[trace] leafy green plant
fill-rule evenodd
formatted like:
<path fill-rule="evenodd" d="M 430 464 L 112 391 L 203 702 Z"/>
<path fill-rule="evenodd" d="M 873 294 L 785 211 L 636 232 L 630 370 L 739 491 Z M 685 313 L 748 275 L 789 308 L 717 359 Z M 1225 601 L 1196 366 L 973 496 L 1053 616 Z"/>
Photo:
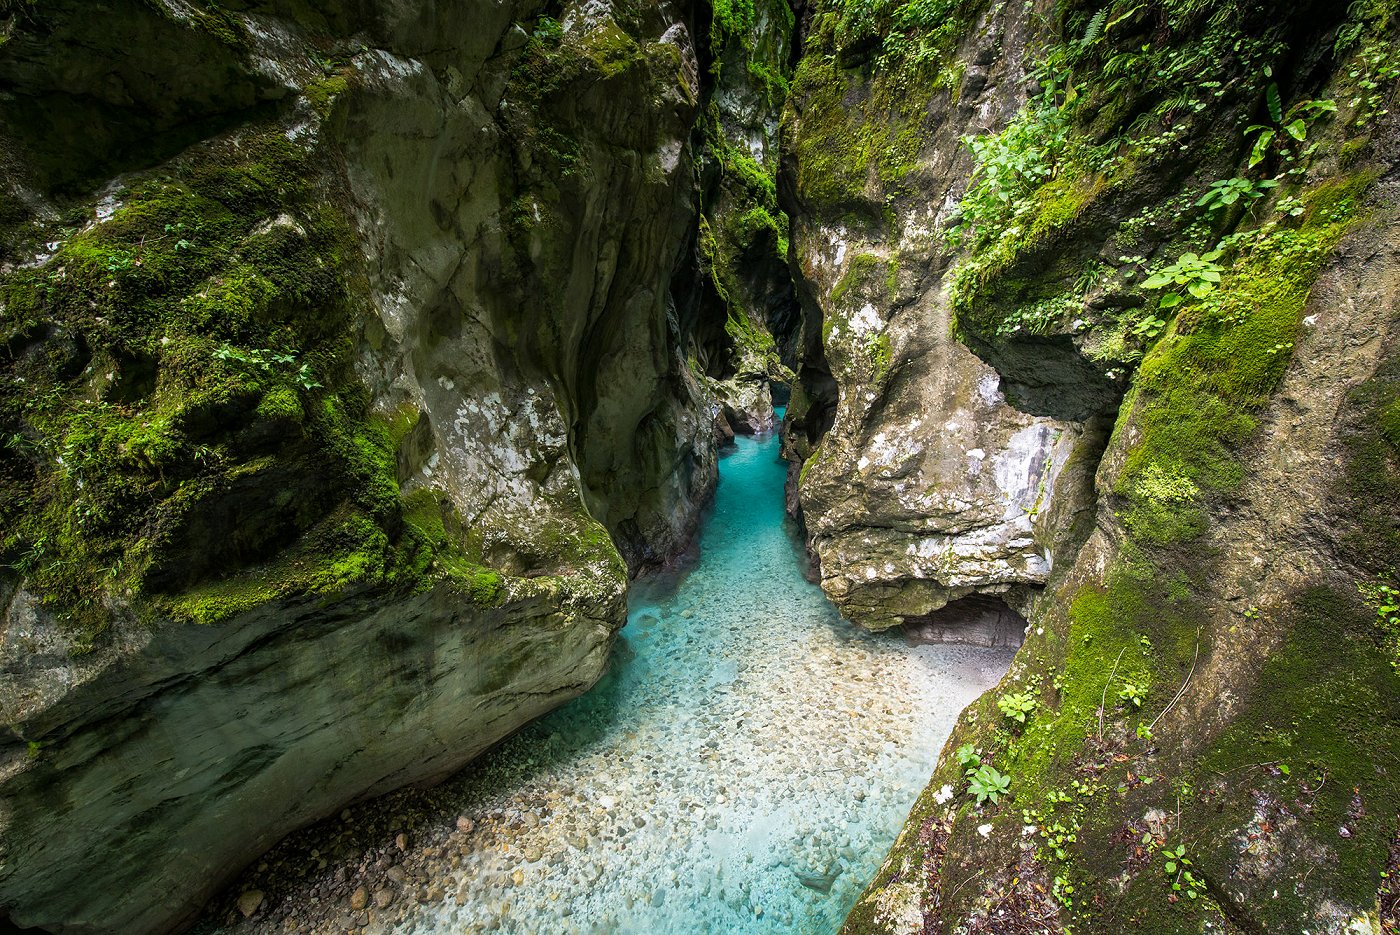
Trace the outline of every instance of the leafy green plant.
<path fill-rule="evenodd" d="M 1391 666 L 1400 672 L 1400 590 L 1385 583 L 1367 584 L 1363 582 L 1356 585 L 1365 602 L 1375 610 L 1377 617 L 1377 625 L 1385 635 L 1391 648 L 1392 657 Z"/>
<path fill-rule="evenodd" d="M 1196 203 L 1196 207 L 1204 207 L 1212 213 L 1222 210 L 1237 203 L 1242 199 L 1247 203 L 1262 198 L 1267 190 L 1278 186 L 1278 180 L 1268 179 L 1256 182 L 1246 178 L 1237 177 L 1214 182 Z"/>
<path fill-rule="evenodd" d="M 213 352 L 213 358 L 252 369 L 258 369 L 268 373 L 283 367 L 289 367 L 297 362 L 295 355 L 264 349 L 244 351 L 226 344 Z M 309 364 L 304 363 L 298 366 L 292 379 L 306 391 L 322 387 L 316 380 Z"/>
<path fill-rule="evenodd" d="M 980 805 L 987 801 L 997 804 L 1001 795 L 1009 795 L 1010 777 L 1000 772 L 990 765 L 983 765 L 970 775 L 969 793 L 975 796 L 976 804 Z"/>
<path fill-rule="evenodd" d="M 1178 898 L 1177 894 L 1184 892 L 1190 899 L 1195 900 L 1205 894 L 1205 882 L 1192 869 L 1193 863 L 1186 855 L 1186 849 L 1184 844 L 1174 848 L 1165 848 L 1162 853 L 1164 858 L 1163 871 L 1169 881 L 1173 902 Z"/>
<path fill-rule="evenodd" d="M 1147 689 L 1145 684 L 1125 679 L 1118 693 L 1119 699 L 1135 708 L 1141 708 Z"/>
<path fill-rule="evenodd" d="M 127 271 L 140 262 L 131 251 L 123 250 L 117 250 L 108 255 L 106 267 L 107 271 L 114 273 Z"/>
<path fill-rule="evenodd" d="M 1059 860 L 1065 860 L 1068 856 L 1068 848 L 1076 842 L 1077 838 L 1073 830 L 1060 822 L 1056 821 L 1044 827 L 1041 833 L 1050 852 Z"/>
<path fill-rule="evenodd" d="M 1400 76 L 1400 63 L 1393 54 L 1390 43 L 1378 35 L 1361 52 L 1361 67 L 1353 68 L 1349 73 L 1349 77 L 1357 81 L 1357 95 L 1349 102 L 1355 113 L 1354 119 L 1357 126 L 1364 127 L 1374 118 L 1389 113 L 1381 107 L 1385 100 L 1384 88 Z"/>
<path fill-rule="evenodd" d="M 562 40 L 564 33 L 562 25 L 558 20 L 548 16 L 542 16 L 537 20 L 533 35 L 535 39 L 556 43 Z"/>
<path fill-rule="evenodd" d="M 969 743 L 961 746 L 955 751 L 955 756 L 964 772 L 964 776 L 969 776 L 976 771 L 981 762 L 980 756 L 976 751 L 973 744 Z"/>
<path fill-rule="evenodd" d="M 1018 723 L 1025 724 L 1029 715 L 1033 712 L 1037 705 L 1036 699 L 1029 693 L 1022 692 L 1007 694 L 998 699 L 997 706 L 1005 717 Z"/>
<path fill-rule="evenodd" d="M 1037 208 L 1032 194 L 1055 175 L 1057 168 L 1072 148 L 1069 120 L 1065 113 L 1050 101 L 1043 100 L 1036 106 L 1030 107 L 998 135 L 967 136 L 963 139 L 977 162 L 973 178 L 959 205 L 958 224 L 948 232 L 955 237 L 970 230 L 974 245 L 985 245 L 993 242 L 1008 228 L 1026 220 Z"/>
<path fill-rule="evenodd" d="M 1301 143 L 1307 138 L 1308 124 L 1322 114 L 1337 111 L 1336 102 L 1329 100 L 1308 100 L 1297 102 L 1284 113 L 1277 82 L 1270 82 L 1266 89 L 1265 97 L 1271 124 L 1257 124 L 1246 128 L 1246 137 L 1256 134 L 1248 164 L 1252 168 L 1267 157 L 1271 146 L 1276 140 L 1290 139 Z M 1272 74 L 1266 68 L 1266 75 Z"/>
<path fill-rule="evenodd" d="M 1173 308 L 1185 300 L 1182 291 L 1198 299 L 1202 299 L 1214 290 L 1220 281 L 1224 267 L 1215 262 L 1223 254 L 1219 249 L 1199 256 L 1192 252 L 1185 253 L 1176 262 L 1149 276 L 1142 284 L 1143 288 L 1153 290 L 1168 289 L 1159 301 L 1159 308 Z"/>
<path fill-rule="evenodd" d="M 1158 336 L 1163 330 L 1167 323 L 1165 319 L 1155 314 L 1149 313 L 1148 315 L 1136 323 L 1131 330 L 1134 335 L 1145 340 L 1149 340 Z"/>

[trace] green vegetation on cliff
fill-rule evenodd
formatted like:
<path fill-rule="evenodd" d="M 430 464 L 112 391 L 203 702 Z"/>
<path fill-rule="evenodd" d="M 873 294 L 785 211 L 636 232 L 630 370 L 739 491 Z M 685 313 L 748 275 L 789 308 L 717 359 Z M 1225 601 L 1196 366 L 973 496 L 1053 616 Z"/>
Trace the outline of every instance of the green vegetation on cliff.
<path fill-rule="evenodd" d="M 794 24 L 793 13 L 785 0 L 740 0 L 715 4 L 710 37 L 712 93 L 701 118 L 701 174 L 708 182 L 703 186 L 698 241 L 701 270 L 716 301 L 724 309 L 724 358 L 706 361 L 709 374 L 736 374 L 741 381 L 760 383 L 782 375 L 783 367 L 769 321 L 769 305 L 786 289 L 789 223 L 777 197 L 778 152 L 775 121 L 788 91 L 788 52 Z"/>
<path fill-rule="evenodd" d="M 76 213 L 50 232 L 49 255 L 0 279 L 0 339 L 10 358 L 0 390 L 2 561 L 91 643 L 122 604 L 207 624 L 277 598 L 371 584 L 416 588 L 426 583 L 438 543 L 401 521 L 395 463 L 397 439 L 369 412 L 369 396 L 351 369 L 351 321 L 362 295 L 332 180 L 319 170 L 320 153 L 275 124 L 244 130 L 129 182 L 92 213 Z M 471 563 L 445 565 L 481 600 L 495 599 L 488 572 Z"/>
<path fill-rule="evenodd" d="M 795 182 L 797 198 L 812 209 L 858 210 L 877 192 L 893 196 L 916 165 L 917 156 L 926 139 L 927 102 L 932 93 L 956 94 L 963 76 L 953 52 L 986 6 L 985 0 L 879 0 L 831 0 L 815 6 L 802 58 L 794 75 L 789 108 L 784 118 L 797 159 Z"/>
<path fill-rule="evenodd" d="M 847 932 L 884 931 L 911 899 L 934 931 L 957 924 L 982 932 L 995 918 L 1042 919 L 1047 931 L 1105 932 L 1296 931 L 1300 922 L 1371 932 L 1400 799 L 1393 739 L 1400 730 L 1400 680 L 1396 674 L 1396 502 L 1400 449 L 1386 436 L 1394 384 L 1391 364 L 1341 402 L 1342 420 L 1306 442 L 1335 452 L 1337 475 L 1289 477 L 1264 430 L 1288 440 L 1295 403 L 1276 394 L 1306 364 L 1294 348 L 1318 346 L 1317 315 L 1339 300 L 1326 273 L 1347 261 L 1347 242 L 1371 250 L 1394 209 L 1373 183 L 1393 157 L 1398 21 L 1391 3 L 1356 4 L 1328 28 L 1252 3 L 1164 11 L 1121 2 L 1113 5 L 1061 4 L 1039 24 L 1030 101 L 1005 127 L 964 141 L 976 168 L 945 241 L 956 254 L 950 293 L 959 336 L 1010 379 L 1034 381 L 1049 344 L 1127 389 L 1103 467 L 1099 529 L 1078 566 L 1065 565 L 1033 605 L 1033 627 L 1004 686 L 965 712 L 940 765 L 876 882 L 849 919 Z M 1326 513 L 1302 518 L 1294 484 L 1323 498 Z M 1323 522 L 1322 543 L 1298 531 L 1296 569 L 1280 536 Z M 984 770 L 1010 779 L 1001 803 L 986 801 Z M 878 75 L 839 93 L 859 101 L 882 79 Z M 1393 334 L 1378 353 L 1394 355 Z"/>

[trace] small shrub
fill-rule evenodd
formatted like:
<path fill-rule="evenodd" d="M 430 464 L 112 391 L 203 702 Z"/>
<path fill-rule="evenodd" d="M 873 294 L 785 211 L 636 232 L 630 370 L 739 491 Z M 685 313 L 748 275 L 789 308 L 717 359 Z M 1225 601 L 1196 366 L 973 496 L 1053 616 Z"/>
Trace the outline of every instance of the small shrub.
<path fill-rule="evenodd" d="M 1029 715 L 1033 712 L 1037 705 L 1035 698 L 1028 692 L 1006 694 L 997 700 L 997 705 L 1004 716 L 1021 724 L 1025 724 Z"/>
<path fill-rule="evenodd" d="M 1010 777 L 1000 772 L 990 765 L 983 765 L 970 775 L 969 793 L 975 796 L 976 804 L 980 805 L 987 801 L 991 801 L 994 805 L 998 803 L 1000 796 L 1009 794 Z"/>
<path fill-rule="evenodd" d="M 1185 253 L 1174 263 L 1148 277 L 1142 284 L 1143 288 L 1153 290 L 1172 288 L 1164 293 L 1158 306 L 1165 309 L 1175 307 L 1185 300 L 1185 295 L 1176 290 L 1181 289 L 1197 299 L 1203 299 L 1215 289 L 1220 280 L 1224 268 L 1216 262 L 1220 257 L 1223 251 L 1215 250 L 1199 256 L 1191 252 Z"/>

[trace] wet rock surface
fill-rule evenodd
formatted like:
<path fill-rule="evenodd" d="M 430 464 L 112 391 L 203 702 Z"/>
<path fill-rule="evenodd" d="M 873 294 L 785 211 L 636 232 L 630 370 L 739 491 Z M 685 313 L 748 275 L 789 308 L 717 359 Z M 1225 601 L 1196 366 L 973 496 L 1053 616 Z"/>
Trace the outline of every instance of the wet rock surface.
<path fill-rule="evenodd" d="M 685 545 L 716 479 L 710 403 L 687 365 L 669 287 L 694 223 L 691 135 L 700 90 L 687 12 L 661 3 L 619 17 L 606 4 L 574 4 L 545 19 L 535 5 L 290 4 L 86 3 L 59 1 L 4 10 L 4 147 L 0 418 L 7 444 L 0 452 L 4 538 L 0 575 L 0 707 L 9 730 L 0 745 L 1 912 L 17 924 L 109 933 L 171 929 L 189 918 L 215 888 L 284 835 L 359 798 L 445 775 L 536 716 L 585 691 L 602 673 L 613 631 L 623 624 L 627 568 L 663 560 Z M 373 884 L 357 913 L 402 906 L 399 886 Z M 83 452 L 85 477 L 69 476 L 63 446 Z M 248 896 L 238 911 L 257 920 L 270 909 Z"/>

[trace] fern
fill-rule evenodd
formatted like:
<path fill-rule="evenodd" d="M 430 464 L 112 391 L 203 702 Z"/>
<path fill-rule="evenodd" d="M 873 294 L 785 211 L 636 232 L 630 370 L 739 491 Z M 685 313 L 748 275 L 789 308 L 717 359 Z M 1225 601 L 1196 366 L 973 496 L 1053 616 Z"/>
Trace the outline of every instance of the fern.
<path fill-rule="evenodd" d="M 1278 87 L 1276 83 L 1270 82 L 1266 90 L 1266 100 L 1270 116 L 1275 124 L 1281 124 L 1283 120 L 1280 95 Z"/>
<path fill-rule="evenodd" d="M 1106 7 L 1098 11 L 1090 20 L 1085 33 L 1080 43 L 1081 48 L 1086 48 L 1101 36 L 1109 9 Z"/>

